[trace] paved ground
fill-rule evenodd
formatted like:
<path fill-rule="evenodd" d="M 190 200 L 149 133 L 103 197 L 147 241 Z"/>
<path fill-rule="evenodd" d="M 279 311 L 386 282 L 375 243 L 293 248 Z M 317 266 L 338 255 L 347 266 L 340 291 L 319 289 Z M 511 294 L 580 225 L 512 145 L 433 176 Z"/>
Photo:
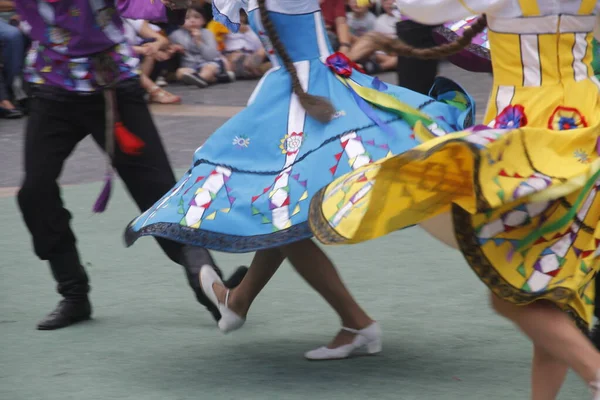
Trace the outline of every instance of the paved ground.
<path fill-rule="evenodd" d="M 304 362 L 302 352 L 325 343 L 339 326 L 334 313 L 285 265 L 255 303 L 245 329 L 227 336 L 220 335 L 206 313 L 200 311 L 186 288 L 182 272 L 164 258 L 151 239 L 143 239 L 131 249 L 125 249 L 120 240 L 124 225 L 137 214 L 120 186 L 106 215 L 92 216 L 89 209 L 101 186 L 96 182 L 103 169 L 103 159 L 91 141 L 84 140 L 68 163 L 63 177 L 65 201 L 75 216 L 74 226 L 80 237 L 81 251 L 93 281 L 94 321 L 56 332 L 35 332 L 34 323 L 58 301 L 47 268 L 32 255 L 29 240 L 12 196 L 19 182 L 23 123 L 0 121 L 0 247 L 2 251 L 0 289 L 0 400 L 70 400 L 307 399 L 481 400 L 528 399 L 528 370 L 530 346 L 511 325 L 490 313 L 484 287 L 466 266 L 459 255 L 438 245 L 415 228 L 364 245 L 326 248 L 360 303 L 382 324 L 386 336 L 382 356 L 327 363 Z M 186 168 L 194 149 L 245 102 L 255 84 L 244 82 L 200 91 L 178 88 L 172 89 L 184 95 L 186 106 L 155 108 L 155 117 L 175 167 Z M 468 74 L 446 67 L 443 72 L 461 82 L 482 103 L 491 84 L 485 75 L 468 82 Z M 570 376 L 561 399 L 587 399 L 587 390 L 577 378 Z M 218 254 L 218 261 L 229 271 L 236 265 L 249 262 L 250 255 Z"/>

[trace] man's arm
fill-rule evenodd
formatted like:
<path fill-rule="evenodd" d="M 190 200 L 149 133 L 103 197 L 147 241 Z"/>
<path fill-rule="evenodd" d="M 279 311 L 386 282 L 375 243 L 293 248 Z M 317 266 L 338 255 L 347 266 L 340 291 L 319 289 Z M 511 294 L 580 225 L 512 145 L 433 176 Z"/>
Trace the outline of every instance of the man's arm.
<path fill-rule="evenodd" d="M 331 1 L 335 1 L 334 14 L 335 12 L 335 30 L 339 43 L 339 51 L 345 54 L 350 51 L 352 36 L 347 22 L 346 13 L 346 8 L 345 10 L 346 2 L 343 0 L 329 0 Z"/>
<path fill-rule="evenodd" d="M 15 6 L 15 2 L 11 0 L 0 0 L 0 12 L 8 12 L 15 11 L 16 7 Z"/>
<path fill-rule="evenodd" d="M 349 52 L 352 38 L 346 17 L 337 17 L 335 21 L 336 23 L 336 33 L 340 44 L 339 51 L 345 54 Z"/>

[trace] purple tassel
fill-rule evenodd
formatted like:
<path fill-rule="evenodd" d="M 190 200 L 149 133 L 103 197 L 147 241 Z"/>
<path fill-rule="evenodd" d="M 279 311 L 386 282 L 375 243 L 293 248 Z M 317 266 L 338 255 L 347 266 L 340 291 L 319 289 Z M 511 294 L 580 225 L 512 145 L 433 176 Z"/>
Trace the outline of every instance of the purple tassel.
<path fill-rule="evenodd" d="M 600 154 L 600 137 L 598 137 L 596 145 L 596 151 L 599 156 Z"/>
<path fill-rule="evenodd" d="M 105 176 L 105 182 L 104 186 L 93 207 L 93 213 L 101 213 L 105 211 L 107 207 L 110 197 L 112 189 L 112 172 L 107 172 Z"/>

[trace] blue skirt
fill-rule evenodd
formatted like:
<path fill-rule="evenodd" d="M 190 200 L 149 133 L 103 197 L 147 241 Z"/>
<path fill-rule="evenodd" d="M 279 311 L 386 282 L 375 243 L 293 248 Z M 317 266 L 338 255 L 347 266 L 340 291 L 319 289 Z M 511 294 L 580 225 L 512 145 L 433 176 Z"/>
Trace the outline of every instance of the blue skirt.
<path fill-rule="evenodd" d="M 409 124 L 397 114 L 369 105 L 376 117 L 392 129 L 383 129 L 364 111 L 351 91 L 319 58 L 295 63 L 302 84 L 309 93 L 329 98 L 337 111 L 333 120 L 325 124 L 308 117 L 291 91 L 290 75 L 282 68 L 270 71 L 260 82 L 247 107 L 227 122 L 208 139 L 204 146 L 196 150 L 191 168 L 183 175 L 175 187 L 152 207 L 129 224 L 125 235 L 127 244 L 131 246 L 139 237 L 149 235 L 224 252 L 249 252 L 279 246 L 312 237 L 307 221 L 310 201 L 315 193 L 338 177 L 365 164 L 406 151 L 419 144 Z M 430 116 L 442 131 L 451 132 L 472 126 L 475 111 L 472 99 L 461 87 L 446 78 L 438 78 L 429 97 L 400 87 L 384 83 L 355 70 L 350 77 L 354 83 L 386 93 Z"/>

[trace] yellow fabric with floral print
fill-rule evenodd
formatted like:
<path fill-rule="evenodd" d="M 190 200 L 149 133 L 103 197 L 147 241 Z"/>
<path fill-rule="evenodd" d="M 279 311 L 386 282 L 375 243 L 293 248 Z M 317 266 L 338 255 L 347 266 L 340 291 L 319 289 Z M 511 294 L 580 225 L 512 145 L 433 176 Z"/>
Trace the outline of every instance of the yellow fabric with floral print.
<path fill-rule="evenodd" d="M 474 271 L 496 294 L 516 304 L 525 304 L 542 299 L 550 300 L 571 314 L 581 328 L 586 329 L 592 320 L 594 292 L 593 278 L 600 267 L 597 251 L 600 243 L 600 165 L 599 146 L 600 124 L 599 84 L 591 67 L 595 0 L 583 0 L 579 15 L 541 15 L 536 1 L 520 0 L 524 17 L 508 19 L 489 18 L 489 37 L 494 73 L 494 84 L 483 126 L 433 139 L 406 153 L 367 165 L 334 181 L 312 199 L 310 224 L 316 237 L 325 244 L 346 244 L 363 242 L 418 223 L 445 212 L 452 211 L 455 233 L 462 252 Z M 415 134 L 427 136 L 425 127 L 418 123 Z"/>

